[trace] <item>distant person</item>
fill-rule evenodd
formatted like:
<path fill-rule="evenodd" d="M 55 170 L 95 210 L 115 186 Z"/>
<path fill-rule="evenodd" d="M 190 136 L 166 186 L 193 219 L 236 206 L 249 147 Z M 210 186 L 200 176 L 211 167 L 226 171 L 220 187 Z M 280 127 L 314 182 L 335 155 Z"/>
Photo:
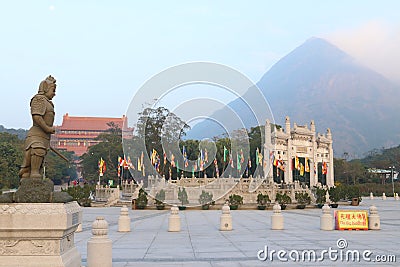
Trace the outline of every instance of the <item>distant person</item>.
<path fill-rule="evenodd" d="M 51 134 L 55 133 L 55 128 L 53 125 L 55 115 L 53 102 L 51 101 L 55 95 L 56 89 L 56 80 L 51 76 L 49 76 L 40 83 L 38 93 L 30 100 L 30 106 L 33 123 L 33 125 L 30 129 L 25 140 L 24 148 L 25 152 L 22 166 L 19 172 L 19 178 L 42 178 L 41 170 L 44 158 L 45 157 L 50 146 L 50 138 Z"/>

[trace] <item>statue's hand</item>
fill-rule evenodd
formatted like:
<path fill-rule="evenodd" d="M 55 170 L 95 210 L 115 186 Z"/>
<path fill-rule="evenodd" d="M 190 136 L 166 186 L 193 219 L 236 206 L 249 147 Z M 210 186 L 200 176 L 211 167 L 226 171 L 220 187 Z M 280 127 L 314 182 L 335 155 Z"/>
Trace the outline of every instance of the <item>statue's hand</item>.
<path fill-rule="evenodd" d="M 53 126 L 51 127 L 49 127 L 49 129 L 48 133 L 53 134 L 55 133 L 55 127 Z"/>

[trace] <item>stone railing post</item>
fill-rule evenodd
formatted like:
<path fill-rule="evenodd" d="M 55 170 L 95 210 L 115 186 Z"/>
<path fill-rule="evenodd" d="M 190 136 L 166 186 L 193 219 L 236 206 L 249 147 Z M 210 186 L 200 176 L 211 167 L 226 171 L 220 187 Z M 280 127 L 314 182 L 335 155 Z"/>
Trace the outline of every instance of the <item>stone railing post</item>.
<path fill-rule="evenodd" d="M 222 208 L 222 212 L 220 220 L 220 230 L 223 231 L 231 231 L 232 229 L 232 217 L 230 213 L 230 208 L 228 204 L 226 203 L 225 203 Z"/>
<path fill-rule="evenodd" d="M 131 225 L 130 227 L 131 222 L 131 218 L 129 217 L 129 213 L 128 209 L 126 205 L 122 205 L 124 206 L 121 209 L 119 218 L 118 223 L 118 232 L 130 232 L 131 230 Z"/>
<path fill-rule="evenodd" d="M 112 267 L 112 241 L 108 237 L 108 224 L 104 217 L 99 216 L 92 224 L 92 233 L 93 235 L 87 243 L 87 267 Z"/>
<path fill-rule="evenodd" d="M 380 217 L 378 214 L 378 210 L 375 206 L 371 206 L 370 208 L 370 212 L 368 220 L 368 229 L 371 230 L 380 230 Z"/>
<path fill-rule="evenodd" d="M 281 207 L 278 203 L 274 203 L 276 204 L 273 207 L 273 214 L 271 217 L 271 229 L 274 230 L 280 230 L 284 229 L 284 218 L 282 214 L 281 213 Z"/>
<path fill-rule="evenodd" d="M 320 219 L 320 229 L 323 230 L 329 231 L 333 230 L 333 217 L 331 213 L 331 208 L 327 205 L 329 204 L 324 204 L 324 206 L 322 208 L 322 213 L 323 213 Z"/>
<path fill-rule="evenodd" d="M 168 231 L 171 232 L 179 232 L 181 228 L 181 223 L 179 214 L 179 210 L 176 204 L 175 206 L 171 207 L 171 213 L 169 217 L 168 224 L 169 222 Z"/>

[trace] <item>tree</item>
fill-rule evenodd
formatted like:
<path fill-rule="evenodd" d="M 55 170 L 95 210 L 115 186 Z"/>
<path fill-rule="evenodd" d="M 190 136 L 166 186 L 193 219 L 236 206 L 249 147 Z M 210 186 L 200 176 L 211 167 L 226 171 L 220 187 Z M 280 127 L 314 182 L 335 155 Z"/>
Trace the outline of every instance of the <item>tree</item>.
<path fill-rule="evenodd" d="M 142 151 L 146 151 L 149 156 L 152 155 L 153 149 L 156 150 L 160 158 L 160 172 L 165 174 L 170 166 L 169 162 L 164 167 L 163 153 L 169 153 L 172 151 L 164 151 L 163 144 L 168 147 L 173 147 L 177 150 L 180 138 L 186 135 L 186 131 L 191 128 L 177 116 L 166 108 L 162 107 L 156 108 L 146 108 L 139 114 L 139 118 L 136 127 L 137 138 L 136 139 L 137 144 L 135 148 L 139 154 Z M 147 156 L 144 162 L 147 172 L 154 170 L 150 163 L 150 162 Z"/>
<path fill-rule="evenodd" d="M 18 187 L 19 181 L 18 173 L 22 162 L 23 152 L 23 141 L 19 140 L 17 136 L 7 133 L 0 133 L 0 188 L 14 188 Z"/>
<path fill-rule="evenodd" d="M 150 156 L 152 149 L 158 150 L 159 154 L 162 150 L 161 138 L 162 138 L 169 143 L 172 143 L 179 139 L 187 133 L 185 133 L 190 127 L 177 116 L 166 108 L 162 107 L 158 107 L 157 109 L 147 108 L 140 113 L 137 125 L 137 131 L 138 137 L 145 141 L 146 150 Z"/>
<path fill-rule="evenodd" d="M 99 135 L 96 139 L 101 141 L 100 143 L 90 147 L 87 153 L 86 153 L 81 156 L 83 169 L 83 174 L 85 179 L 90 182 L 94 183 L 98 180 L 99 176 L 98 162 L 102 157 L 106 164 L 106 171 L 101 179 L 103 183 L 109 180 L 114 180 L 114 184 L 118 184 L 117 177 L 117 164 L 118 156 L 123 155 L 122 144 L 121 142 L 122 138 L 122 130 L 118 126 L 111 122 L 107 124 L 110 128 L 105 132 Z"/>
<path fill-rule="evenodd" d="M 73 180 L 77 178 L 76 166 L 67 162 L 51 151 L 46 155 L 45 161 L 46 171 L 46 177 L 52 180 L 55 185 L 61 185 L 64 181 Z M 58 151 L 63 155 L 71 162 L 73 161 L 73 152 L 63 151 Z"/>

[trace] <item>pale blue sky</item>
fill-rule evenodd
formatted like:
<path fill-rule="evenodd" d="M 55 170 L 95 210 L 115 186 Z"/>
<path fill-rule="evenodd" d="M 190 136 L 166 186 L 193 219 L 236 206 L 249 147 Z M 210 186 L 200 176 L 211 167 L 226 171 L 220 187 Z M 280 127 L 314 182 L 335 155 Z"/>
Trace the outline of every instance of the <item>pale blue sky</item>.
<path fill-rule="evenodd" d="M 30 98 L 36 93 L 39 82 L 50 73 L 58 79 L 57 95 L 54 100 L 56 107 L 56 124 L 61 124 L 63 114 L 68 113 L 72 116 L 96 116 L 119 117 L 124 114 L 136 90 L 147 80 L 164 69 L 182 63 L 196 61 L 209 61 L 227 65 L 242 72 L 255 82 L 277 61 L 312 36 L 326 38 L 353 55 L 357 59 L 391 78 L 400 81 L 400 59 L 398 51 L 400 44 L 400 1 L 393 0 L 371 1 L 366 0 L 338 1 L 293 1 L 125 1 L 41 0 L 29 1 L 1 1 L 0 18 L 0 82 L 3 95 L 0 107 L 0 124 L 10 128 L 30 128 L 31 122 L 28 108 Z"/>

